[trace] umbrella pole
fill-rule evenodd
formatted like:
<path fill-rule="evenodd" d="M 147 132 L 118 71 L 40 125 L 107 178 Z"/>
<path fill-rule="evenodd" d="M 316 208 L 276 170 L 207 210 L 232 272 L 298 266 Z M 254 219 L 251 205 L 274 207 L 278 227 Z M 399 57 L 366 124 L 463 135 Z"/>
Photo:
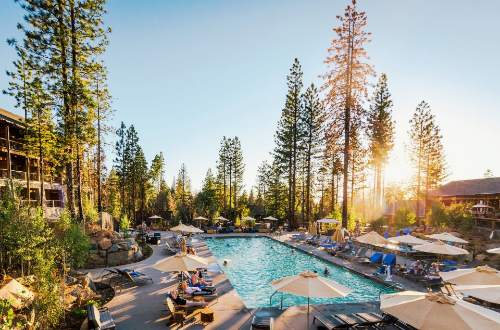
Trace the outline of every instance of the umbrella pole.
<path fill-rule="evenodd" d="M 310 302 L 309 303 L 310 298 L 308 296 L 308 300 L 307 315 L 307 329 L 311 328 L 310 327 L 309 322 L 309 316 Z"/>

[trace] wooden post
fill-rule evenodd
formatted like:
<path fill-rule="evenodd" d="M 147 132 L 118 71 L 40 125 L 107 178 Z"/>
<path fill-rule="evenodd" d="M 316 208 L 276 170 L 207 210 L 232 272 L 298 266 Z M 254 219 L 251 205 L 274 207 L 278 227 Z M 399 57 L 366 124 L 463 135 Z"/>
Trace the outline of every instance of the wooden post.
<path fill-rule="evenodd" d="M 12 179 L 11 165 L 11 161 L 10 142 L 10 129 L 8 123 L 6 127 L 7 146 L 7 160 L 8 178 L 11 179 Z"/>

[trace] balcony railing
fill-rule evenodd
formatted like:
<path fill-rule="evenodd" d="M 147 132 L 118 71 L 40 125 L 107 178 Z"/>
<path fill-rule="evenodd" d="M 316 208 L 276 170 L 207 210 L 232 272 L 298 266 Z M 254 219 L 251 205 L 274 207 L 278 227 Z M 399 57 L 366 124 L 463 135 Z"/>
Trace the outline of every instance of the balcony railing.
<path fill-rule="evenodd" d="M 21 142 L 20 141 L 11 139 L 10 142 L 10 149 L 21 151 L 25 150 L 24 149 L 24 144 Z M 8 141 L 6 138 L 0 137 L 0 147 L 8 148 L 9 144 L 8 145 Z"/>
<path fill-rule="evenodd" d="M 45 200 L 45 206 L 50 207 L 59 207 L 59 208 L 63 207 L 63 204 L 61 200 Z"/>
<path fill-rule="evenodd" d="M 47 183 L 53 183 L 62 184 L 63 182 L 62 177 L 58 176 L 53 176 L 49 174 L 44 175 L 44 182 Z M 27 175 L 27 173 L 23 171 L 13 170 L 11 170 L 12 179 L 26 181 Z M 8 169 L 0 169 L 0 178 L 3 179 L 7 179 L 8 177 Z M 31 173 L 30 174 L 30 180 L 33 181 L 40 181 L 40 179 L 37 172 L 33 172 Z"/>

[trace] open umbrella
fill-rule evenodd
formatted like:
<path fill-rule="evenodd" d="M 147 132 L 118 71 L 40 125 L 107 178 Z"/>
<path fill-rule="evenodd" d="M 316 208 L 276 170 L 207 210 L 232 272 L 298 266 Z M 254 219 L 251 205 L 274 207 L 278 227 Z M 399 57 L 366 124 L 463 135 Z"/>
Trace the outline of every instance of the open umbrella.
<path fill-rule="evenodd" d="M 500 314 L 494 311 L 465 301 L 452 298 L 441 293 L 428 293 L 412 291 L 403 291 L 398 293 L 382 295 L 380 309 L 385 312 L 418 329 L 425 330 L 449 329 L 458 330 L 481 330 L 498 329 L 500 326 Z"/>
<path fill-rule="evenodd" d="M 354 239 L 360 243 L 371 245 L 383 245 L 387 243 L 387 240 L 382 236 L 376 232 L 372 231 L 368 233 L 357 237 L 357 238 Z"/>
<path fill-rule="evenodd" d="M 414 249 L 415 250 L 428 253 L 440 255 L 468 255 L 469 251 L 450 245 L 438 240 L 434 242 L 415 246 Z"/>
<path fill-rule="evenodd" d="M 499 248 L 495 248 L 487 250 L 488 253 L 496 254 L 500 254 L 500 246 Z"/>
<path fill-rule="evenodd" d="M 309 300 L 311 297 L 322 298 L 328 298 L 343 297 L 349 294 L 351 290 L 329 279 L 319 276 L 315 273 L 310 271 L 306 271 L 297 275 L 284 277 L 280 279 L 274 280 L 271 284 L 276 291 L 283 292 L 306 297 L 308 298 L 307 323 L 309 328 Z"/>
<path fill-rule="evenodd" d="M 429 243 L 428 241 L 421 239 L 411 235 L 400 235 L 402 236 L 391 237 L 387 239 L 392 242 L 405 244 L 412 245 L 420 245 Z"/>
<path fill-rule="evenodd" d="M 14 279 L 9 279 L 5 284 L 0 287 L 0 299 L 4 300 L 8 300 L 14 308 L 18 309 L 23 307 L 30 303 L 34 299 L 34 294 L 27 288 L 16 280 Z"/>
<path fill-rule="evenodd" d="M 198 228 L 191 226 L 186 225 L 181 222 L 176 226 L 171 228 L 170 230 L 175 232 L 188 233 L 196 233 L 200 230 Z"/>
<path fill-rule="evenodd" d="M 199 217 L 196 217 L 192 220 L 203 221 L 208 221 L 208 219 L 202 216 L 197 216 Z"/>
<path fill-rule="evenodd" d="M 154 267 L 156 269 L 165 272 L 171 272 L 194 271 L 200 268 L 206 268 L 209 263 L 208 263 L 207 259 L 197 256 L 189 254 L 178 254 L 164 259 L 155 264 Z"/>
<path fill-rule="evenodd" d="M 157 215 L 152 215 L 154 216 L 150 216 L 149 219 L 164 219 L 162 217 Z"/>
<path fill-rule="evenodd" d="M 458 285 L 500 285 L 500 272 L 492 267 L 486 266 L 479 266 L 475 268 L 462 269 L 458 269 L 453 271 L 439 273 L 440 277 L 446 282 Z"/>
<path fill-rule="evenodd" d="M 455 291 L 458 291 L 465 296 L 469 296 L 480 299 L 484 301 L 491 302 L 491 303 L 500 304 L 500 285 L 461 285 L 453 287 Z"/>
<path fill-rule="evenodd" d="M 196 234 L 197 233 L 204 233 L 204 231 L 198 228 L 191 225 L 187 226 L 190 227 L 191 231 L 190 233 Z"/>
<path fill-rule="evenodd" d="M 222 216 L 218 216 L 218 217 L 213 220 L 215 220 L 221 222 L 225 222 L 230 221 Z"/>
<path fill-rule="evenodd" d="M 256 221 L 256 219 L 252 217 L 248 216 L 243 217 L 241 220 L 244 221 Z"/>
<path fill-rule="evenodd" d="M 263 220 L 274 221 L 278 221 L 278 219 L 271 216 L 266 216 L 268 217 L 263 218 Z"/>
<path fill-rule="evenodd" d="M 340 223 L 339 222 L 339 221 L 332 218 L 323 218 L 316 221 L 318 222 L 316 223 L 336 224 Z"/>
<path fill-rule="evenodd" d="M 429 235 L 425 235 L 428 237 L 437 240 L 455 243 L 465 244 L 469 243 L 468 241 L 464 240 L 453 235 L 449 233 L 445 232 L 442 233 Z"/>

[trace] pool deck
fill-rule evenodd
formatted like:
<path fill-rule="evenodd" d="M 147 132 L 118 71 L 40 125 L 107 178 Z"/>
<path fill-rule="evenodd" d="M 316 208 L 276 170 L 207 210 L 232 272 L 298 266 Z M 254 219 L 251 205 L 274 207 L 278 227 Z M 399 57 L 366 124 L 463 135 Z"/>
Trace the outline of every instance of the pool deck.
<path fill-rule="evenodd" d="M 293 306 L 284 310 L 263 308 L 257 309 L 247 309 L 243 302 L 224 273 L 212 275 L 219 297 L 210 303 L 210 307 L 215 313 L 215 320 L 208 324 L 201 324 L 198 318 L 193 322 L 182 327 L 175 326 L 171 327 L 167 326 L 167 319 L 168 313 L 165 309 L 163 302 L 167 293 L 175 288 L 178 282 L 175 274 L 161 272 L 154 269 L 154 263 L 168 257 L 164 252 L 164 245 L 152 246 L 153 252 L 151 257 L 138 263 L 121 266 L 120 268 L 130 268 L 140 271 L 153 278 L 153 283 L 120 290 L 107 305 L 117 324 L 117 329 L 131 330 L 140 329 L 250 329 L 251 319 L 256 312 L 263 310 L 271 312 L 275 317 L 275 329 L 298 330 L 307 328 L 306 320 L 307 306 Z M 313 315 L 322 314 L 380 311 L 378 302 L 368 302 L 366 303 L 352 303 L 321 305 L 311 306 L 309 322 L 313 322 Z M 371 274 L 374 269 L 363 265 L 346 263 L 344 260 L 330 256 L 326 252 L 306 244 L 298 244 L 291 242 L 290 235 L 284 235 L 277 237 L 270 237 L 296 248 L 315 255 L 331 262 L 348 268 L 359 273 Z M 195 247 L 199 256 L 214 259 L 205 242 L 200 241 Z M 239 234 L 235 235 L 205 235 L 205 237 L 232 237 L 237 236 L 252 237 L 258 235 L 252 234 Z M 102 273 L 103 268 L 89 271 L 94 279 L 98 279 Z M 167 232 L 162 232 L 162 238 L 171 234 Z M 411 289 L 416 289 L 405 283 L 401 283 Z M 312 325 L 310 329 L 316 329 Z"/>

